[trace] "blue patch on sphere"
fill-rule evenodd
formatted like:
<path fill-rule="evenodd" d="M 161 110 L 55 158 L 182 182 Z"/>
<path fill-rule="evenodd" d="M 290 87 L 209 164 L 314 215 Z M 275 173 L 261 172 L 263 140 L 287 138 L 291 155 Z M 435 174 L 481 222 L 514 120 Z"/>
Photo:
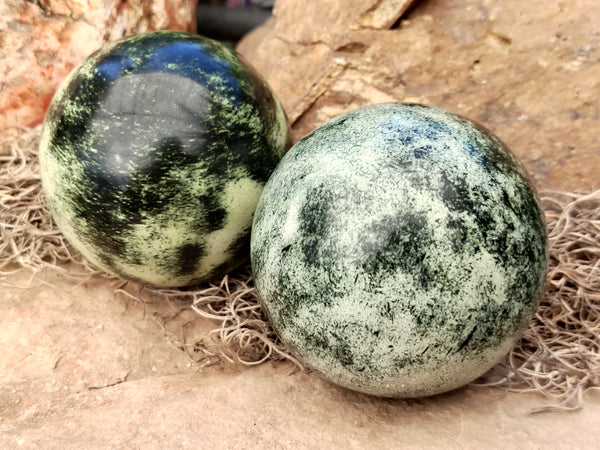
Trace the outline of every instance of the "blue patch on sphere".
<path fill-rule="evenodd" d="M 58 226 L 70 242 L 94 265 L 129 280 L 160 287 L 172 287 L 197 284 L 223 275 L 247 260 L 252 215 L 264 184 L 291 143 L 289 128 L 283 109 L 264 79 L 235 52 L 215 41 L 189 33 L 157 31 L 110 43 L 92 55 L 74 70 L 55 95 L 46 117 L 40 151 L 42 183 L 49 207 Z"/>
<path fill-rule="evenodd" d="M 535 190 L 526 172 L 515 156 L 492 134 L 468 120 L 438 108 L 404 104 L 382 104 L 362 108 L 332 120 L 296 144 L 282 160 L 265 187 L 254 218 L 251 245 L 251 258 L 257 289 L 264 308 L 280 338 L 299 359 L 334 383 L 367 393 L 395 397 L 415 397 L 443 392 L 461 386 L 483 374 L 510 350 L 533 315 L 543 291 L 548 254 L 545 221 Z"/>

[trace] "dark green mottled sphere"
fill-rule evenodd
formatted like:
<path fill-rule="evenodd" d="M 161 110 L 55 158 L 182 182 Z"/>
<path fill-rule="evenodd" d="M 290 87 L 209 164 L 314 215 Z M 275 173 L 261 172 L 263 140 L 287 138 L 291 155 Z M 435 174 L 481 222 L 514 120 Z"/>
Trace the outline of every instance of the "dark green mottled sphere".
<path fill-rule="evenodd" d="M 194 34 L 164 31 L 144 34 L 111 43 L 93 54 L 71 73 L 56 94 L 45 119 L 39 156 L 43 190 L 55 222 L 71 244 L 96 266 L 129 280 L 160 287 L 193 285 L 228 272 L 247 259 L 253 213 L 267 179 L 291 144 L 289 126 L 282 107 L 265 81 L 238 54 L 217 42 Z"/>
<path fill-rule="evenodd" d="M 358 391 L 389 397 L 418 397 L 447 391 L 473 381 L 497 363 L 514 345 L 533 316 L 543 292 L 548 253 L 544 215 L 530 178 L 516 157 L 491 133 L 463 118 L 442 109 L 420 105 L 391 103 L 364 107 L 328 122 L 292 147 L 268 181 L 255 213 L 251 245 L 252 266 L 259 297 L 279 337 L 301 361 L 333 382 Z"/>

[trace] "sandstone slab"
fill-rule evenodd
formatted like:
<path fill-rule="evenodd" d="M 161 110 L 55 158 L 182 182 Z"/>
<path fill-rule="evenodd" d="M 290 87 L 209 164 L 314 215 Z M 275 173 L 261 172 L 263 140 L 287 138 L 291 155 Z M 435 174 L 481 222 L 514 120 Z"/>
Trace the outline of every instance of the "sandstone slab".
<path fill-rule="evenodd" d="M 597 441 L 597 425 L 600 412 L 600 398 L 589 395 L 584 410 L 566 414 L 528 415 L 531 409 L 545 404 L 546 400 L 536 395 L 512 394 L 498 389 L 469 386 L 446 394 L 417 400 L 381 399 L 335 387 L 313 373 L 298 370 L 288 363 L 266 364 L 252 369 L 228 364 L 199 368 L 177 344 L 194 342 L 211 326 L 189 311 L 177 314 L 178 308 L 168 304 L 144 304 L 114 297 L 114 287 L 103 278 L 74 281 L 72 277 L 51 272 L 33 277 L 23 273 L 1 279 L 0 312 L 0 344 L 4 350 L 0 355 L 0 447 L 7 449 L 143 448 L 172 449 L 190 448 L 267 449 L 294 448 L 310 449 L 345 448 L 455 448 L 468 449 L 491 448 L 524 449 L 547 448 L 592 448 Z M 163 328 L 156 318 L 174 317 Z"/>
<path fill-rule="evenodd" d="M 393 101 L 417 102 L 444 107 L 481 123 L 500 137 L 524 162 L 540 187 L 573 190 L 598 188 L 597 177 L 600 166 L 599 128 L 600 109 L 596 100 L 600 89 L 600 33 L 595 25 L 600 21 L 600 11 L 595 0 L 570 2 L 535 0 L 525 4 L 516 0 L 497 2 L 489 0 L 446 0 L 415 2 L 408 11 L 402 11 L 401 1 L 346 2 L 333 0 L 302 9 L 294 0 L 281 0 L 276 3 L 273 20 L 242 40 L 238 48 L 266 77 L 282 100 L 299 138 L 334 116 L 366 104 Z M 387 11 L 387 20 L 382 30 L 364 24 L 374 11 Z M 392 22 L 400 11 L 403 15 L 399 21 Z"/>

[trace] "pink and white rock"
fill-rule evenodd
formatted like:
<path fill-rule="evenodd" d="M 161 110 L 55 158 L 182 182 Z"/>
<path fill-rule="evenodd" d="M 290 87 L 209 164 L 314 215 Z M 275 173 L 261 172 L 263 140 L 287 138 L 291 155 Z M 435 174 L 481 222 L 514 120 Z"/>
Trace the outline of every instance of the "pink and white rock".
<path fill-rule="evenodd" d="M 92 0 L 84 2 L 73 0 L 46 0 L 34 2 L 9 0 L 0 4 L 0 94 L 0 128 L 4 134 L 15 133 L 18 126 L 33 126 L 40 123 L 56 89 L 72 68 L 104 43 L 129 35 L 160 29 L 195 31 L 194 10 L 197 0 L 132 0 L 125 2 L 114 0 Z"/>

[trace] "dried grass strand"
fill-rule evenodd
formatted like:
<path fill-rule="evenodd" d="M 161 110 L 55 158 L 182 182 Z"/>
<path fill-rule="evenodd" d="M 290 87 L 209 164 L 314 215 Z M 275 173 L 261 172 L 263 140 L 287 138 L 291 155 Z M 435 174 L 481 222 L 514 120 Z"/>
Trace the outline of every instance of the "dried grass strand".
<path fill-rule="evenodd" d="M 277 338 L 261 308 L 248 267 L 193 290 L 150 289 L 103 274 L 93 268 L 67 243 L 53 223 L 45 205 L 41 190 L 37 153 L 40 131 L 40 127 L 19 129 L 0 140 L 0 279 L 8 280 L 11 274 L 26 268 L 32 271 L 32 284 L 35 275 L 47 270 L 56 270 L 73 277 L 74 285 L 101 276 L 114 287 L 115 296 L 125 302 L 135 302 L 143 305 L 144 314 L 151 313 L 158 325 L 156 332 L 162 333 L 189 356 L 191 362 L 202 368 L 223 361 L 247 365 L 261 364 L 267 361 L 290 360 L 301 367 Z M 510 391 L 543 393 L 551 403 L 533 412 L 576 410 L 582 406 L 586 393 L 600 388 L 600 191 L 585 193 L 546 191 L 541 196 L 549 231 L 550 261 L 544 297 L 535 317 L 523 337 L 500 364 L 475 384 L 499 387 Z M 213 324 L 209 332 L 199 336 L 200 322 Z M 181 311 L 193 312 L 194 316 L 182 323 Z"/>
<path fill-rule="evenodd" d="M 11 133 L 0 140 L 0 237 L 0 275 L 6 275 L 23 267 L 41 271 L 49 266 L 56 267 L 70 263 L 75 263 L 82 269 L 82 273 L 88 274 L 93 271 L 79 254 L 73 251 L 54 224 L 46 208 L 41 189 L 39 167 L 37 160 L 37 150 L 40 134 L 40 127 L 34 128 L 20 128 L 18 133 Z"/>
<path fill-rule="evenodd" d="M 535 413 L 554 411 L 573 411 L 582 407 L 585 393 L 600 388 L 600 191 L 588 193 L 577 193 L 558 191 L 546 191 L 541 196 L 542 204 L 546 215 L 549 235 L 550 259 L 545 293 L 534 319 L 520 341 L 511 351 L 502 365 L 479 384 L 497 386 L 514 392 L 541 392 L 551 400 L 550 404 L 531 411 Z"/>

